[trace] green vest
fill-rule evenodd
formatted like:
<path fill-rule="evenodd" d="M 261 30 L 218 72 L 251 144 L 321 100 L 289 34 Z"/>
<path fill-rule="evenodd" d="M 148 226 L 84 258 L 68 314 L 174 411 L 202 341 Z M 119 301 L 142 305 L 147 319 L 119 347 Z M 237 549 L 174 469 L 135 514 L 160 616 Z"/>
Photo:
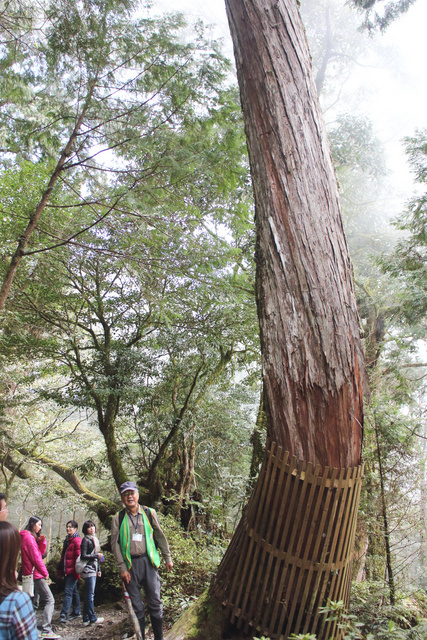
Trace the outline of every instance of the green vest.
<path fill-rule="evenodd" d="M 150 509 L 148 507 L 142 506 L 142 512 L 146 543 L 147 553 L 151 563 L 156 568 L 158 568 L 160 564 L 160 558 L 154 539 L 154 534 L 152 524 L 152 517 Z M 128 570 L 130 570 L 132 563 L 130 552 L 130 539 L 129 517 L 125 517 L 127 513 L 126 508 L 117 513 L 119 520 L 119 544 L 123 559 L 126 565 Z"/>

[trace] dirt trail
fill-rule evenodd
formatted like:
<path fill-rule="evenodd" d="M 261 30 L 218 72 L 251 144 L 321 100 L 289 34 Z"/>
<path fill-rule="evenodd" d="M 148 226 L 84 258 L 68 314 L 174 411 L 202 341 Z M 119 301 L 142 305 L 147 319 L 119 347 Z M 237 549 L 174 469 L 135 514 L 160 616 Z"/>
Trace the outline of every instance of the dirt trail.
<path fill-rule="evenodd" d="M 88 626 L 83 626 L 82 617 L 63 624 L 59 623 L 59 607 L 55 612 L 52 619 L 52 625 L 55 632 L 61 636 L 61 640 L 130 640 L 134 633 L 132 625 L 124 604 L 119 602 L 95 607 L 95 612 L 98 618 L 103 617 L 105 621 L 101 624 L 92 624 Z M 145 634 L 146 640 L 152 640 L 153 636 L 150 627 L 148 627 Z M 37 618 L 39 629 L 41 625 L 42 617 L 42 612 L 37 612 Z"/>

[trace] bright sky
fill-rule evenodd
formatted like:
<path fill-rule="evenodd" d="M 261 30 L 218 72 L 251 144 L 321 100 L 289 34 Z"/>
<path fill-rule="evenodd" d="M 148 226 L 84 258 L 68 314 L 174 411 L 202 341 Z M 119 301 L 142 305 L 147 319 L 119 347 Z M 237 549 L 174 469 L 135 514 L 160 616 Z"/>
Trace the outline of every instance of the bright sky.
<path fill-rule="evenodd" d="M 403 137 L 414 135 L 416 128 L 427 128 L 427 72 L 426 68 L 427 54 L 427 38 L 425 38 L 425 28 L 427 24 L 427 1 L 417 0 L 407 13 L 398 19 L 383 36 L 379 36 L 382 46 L 391 48 L 390 55 L 398 64 L 400 71 L 391 71 L 387 68 L 371 68 L 361 67 L 355 72 L 354 81 L 370 88 L 371 98 L 362 109 L 373 121 L 377 134 L 385 145 L 389 158 L 389 165 L 396 175 L 396 181 L 405 193 L 404 198 L 407 199 L 412 188 L 412 181 L 406 163 L 401 142 Z M 226 53 L 232 58 L 232 48 L 225 8 L 225 0 L 157 0 L 156 8 L 166 11 L 182 11 L 192 18 L 202 18 L 204 22 L 215 25 L 215 35 L 224 37 L 226 44 Z"/>

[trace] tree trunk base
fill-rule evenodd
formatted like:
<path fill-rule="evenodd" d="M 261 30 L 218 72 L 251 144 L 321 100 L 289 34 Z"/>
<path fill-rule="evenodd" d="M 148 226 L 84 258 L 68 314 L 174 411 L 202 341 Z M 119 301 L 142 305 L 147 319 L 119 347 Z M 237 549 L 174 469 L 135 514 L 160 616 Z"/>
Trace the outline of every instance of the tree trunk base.
<path fill-rule="evenodd" d="M 348 605 L 351 582 L 351 565 L 358 506 L 363 475 L 363 466 L 346 469 L 321 469 L 303 461 L 299 461 L 274 443 L 268 442 L 263 463 L 256 488 L 217 571 L 211 590 L 224 608 L 224 616 L 245 633 L 268 637 L 275 640 L 285 640 L 293 634 L 315 633 L 320 640 L 339 639 L 342 635 L 335 622 L 319 612 L 328 600 L 341 601 Z"/>
<path fill-rule="evenodd" d="M 206 591 L 193 605 L 186 610 L 172 628 L 165 635 L 165 640 L 246 640 L 252 637 L 251 635 L 243 634 L 228 622 L 224 616 L 224 610 L 218 599 L 213 595 Z"/>

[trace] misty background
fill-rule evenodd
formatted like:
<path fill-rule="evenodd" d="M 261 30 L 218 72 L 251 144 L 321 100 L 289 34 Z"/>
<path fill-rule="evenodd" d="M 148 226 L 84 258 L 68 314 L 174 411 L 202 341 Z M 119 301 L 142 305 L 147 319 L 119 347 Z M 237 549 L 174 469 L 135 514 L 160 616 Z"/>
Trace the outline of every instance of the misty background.
<path fill-rule="evenodd" d="M 388 204 L 390 218 L 400 212 L 406 200 L 412 193 L 414 186 L 402 143 L 404 137 L 413 135 L 417 129 L 426 127 L 427 75 L 425 64 L 427 57 L 427 40 L 424 35 L 427 22 L 427 3 L 418 0 L 383 33 L 368 34 L 359 30 L 363 17 L 344 0 L 321 2 L 301 0 L 301 8 L 315 67 L 317 62 L 312 30 L 309 28 L 310 16 L 320 8 L 322 12 L 329 6 L 332 16 L 332 31 L 336 34 L 345 23 L 349 38 L 357 45 L 350 51 L 345 53 L 348 57 L 345 71 L 336 88 L 336 94 L 333 98 L 321 96 L 321 101 L 327 125 L 330 125 L 337 113 L 345 111 L 364 116 L 372 121 L 374 132 L 384 147 L 390 180 L 393 185 L 393 197 Z M 225 54 L 234 61 L 224 0 L 212 0 L 208 3 L 197 0 L 160 0 L 153 5 L 153 13 L 177 11 L 183 11 L 191 22 L 200 19 L 212 27 L 214 37 L 223 38 Z M 327 75 L 333 75 L 333 69 L 328 69 Z"/>

